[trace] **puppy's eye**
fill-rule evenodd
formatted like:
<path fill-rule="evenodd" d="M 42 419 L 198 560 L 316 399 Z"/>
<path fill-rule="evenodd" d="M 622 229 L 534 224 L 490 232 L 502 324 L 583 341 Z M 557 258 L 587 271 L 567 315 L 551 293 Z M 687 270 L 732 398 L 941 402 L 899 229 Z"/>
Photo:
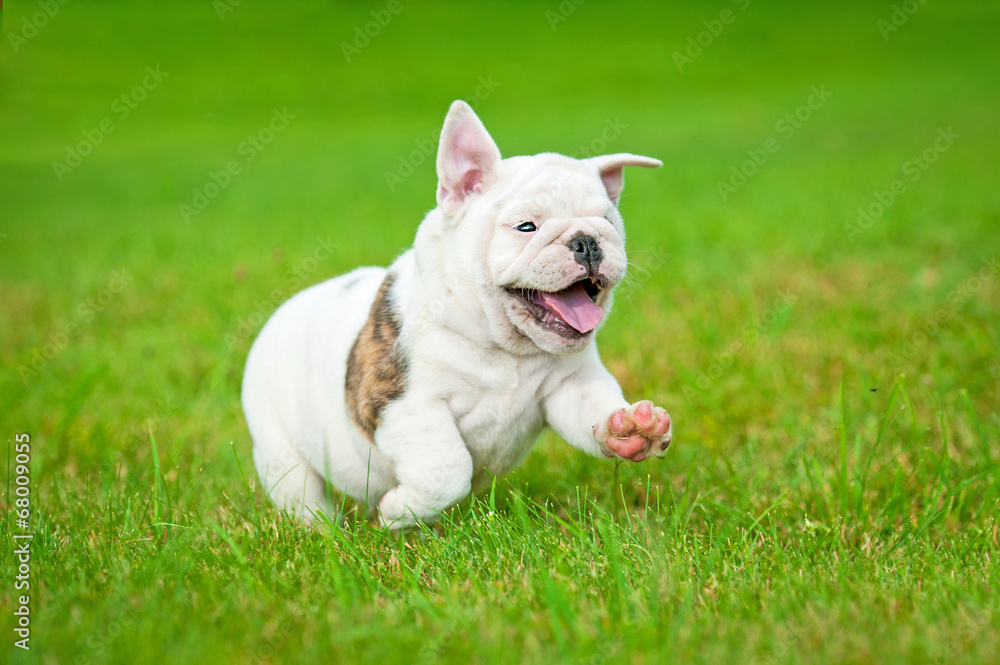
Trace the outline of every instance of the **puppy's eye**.
<path fill-rule="evenodd" d="M 527 233 L 536 231 L 537 229 L 536 225 L 532 222 L 523 222 L 515 227 L 518 231 Z"/>

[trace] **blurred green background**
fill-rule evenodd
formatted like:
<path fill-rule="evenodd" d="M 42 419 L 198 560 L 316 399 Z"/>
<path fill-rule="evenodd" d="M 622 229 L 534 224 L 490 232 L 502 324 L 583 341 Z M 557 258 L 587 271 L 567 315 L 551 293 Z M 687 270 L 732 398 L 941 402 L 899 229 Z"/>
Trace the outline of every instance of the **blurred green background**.
<path fill-rule="evenodd" d="M 629 170 L 622 204 L 633 271 L 599 340 L 603 358 L 631 399 L 650 398 L 669 409 L 677 424 L 675 444 L 664 463 L 613 468 L 577 454 L 549 433 L 510 482 L 537 505 L 573 501 L 580 486 L 606 510 L 674 491 L 702 504 L 676 532 L 710 538 L 771 523 L 775 534 L 831 532 L 840 542 L 817 551 L 887 546 L 925 510 L 955 510 L 919 534 L 928 569 L 978 576 L 979 564 L 932 558 L 953 539 L 972 538 L 964 553 L 996 553 L 1000 304 L 995 258 L 1000 251 L 1000 6 L 995 2 L 570 2 L 117 2 L 6 2 L 0 56 L 0 421 L 5 437 L 30 432 L 36 519 L 35 650 L 22 656 L 38 663 L 200 658 L 290 660 L 288 653 L 260 658 L 255 635 L 273 635 L 282 617 L 313 656 L 371 661 L 415 652 L 427 635 L 445 635 L 441 653 L 493 662 L 457 646 L 448 627 L 343 560 L 358 596 L 345 597 L 323 574 L 329 540 L 298 532 L 270 511 L 271 532 L 299 547 L 301 569 L 285 569 L 290 553 L 244 525 L 252 511 L 234 454 L 253 483 L 249 440 L 238 402 L 245 353 L 268 311 L 297 290 L 360 265 L 385 265 L 410 244 L 420 219 L 434 204 L 433 140 L 452 99 L 472 102 L 505 156 L 553 151 L 576 155 L 627 151 L 661 158 L 663 170 Z M 662 651 L 710 660 L 741 657 L 810 662 L 792 649 L 766 651 L 753 626 L 786 626 L 820 586 L 832 623 L 806 623 L 814 659 L 887 662 L 935 658 L 934 641 L 974 624 L 977 633 L 945 651 L 949 662 L 980 662 L 997 647 L 997 575 L 939 590 L 926 613 L 917 608 L 924 572 L 898 587 L 852 587 L 850 572 L 834 591 L 786 561 L 779 570 L 807 576 L 801 587 L 756 606 L 770 573 L 748 595 L 726 596 L 742 582 L 719 545 L 720 569 L 701 569 L 669 591 L 637 573 L 668 607 L 695 607 L 683 619 L 655 607 L 643 619 L 580 590 L 561 623 L 546 619 L 555 592 L 509 592 L 516 618 L 487 604 L 466 618 L 499 661 L 604 658 L 612 662 L 657 662 Z M 862 482 L 854 520 L 845 513 L 848 467 L 872 457 L 884 503 L 873 503 Z M 874 455 L 887 413 L 906 426 Z M 905 626 L 886 638 L 865 630 L 889 615 Z M 398 547 L 362 534 L 374 560 Z M 628 649 L 612 639 L 615 624 L 626 628 Z M 156 436 L 160 470 L 154 473 L 150 429 Z M 604 630 L 610 654 L 590 649 Z M 498 568 L 496 585 L 523 573 Z M 781 538 L 775 551 L 807 547 Z M 162 538 L 153 522 L 178 523 Z M 945 455 L 910 459 L 912 449 Z M 5 548 L 4 580 L 14 573 Z M 307 590 L 288 580 L 317 579 Z M 469 597 L 496 598 L 478 586 Z M 859 207 L 874 212 L 859 227 Z M 665 498 L 666 520 L 678 506 Z M 268 511 L 258 487 L 254 505 Z M 705 627 L 725 619 L 732 630 Z"/>

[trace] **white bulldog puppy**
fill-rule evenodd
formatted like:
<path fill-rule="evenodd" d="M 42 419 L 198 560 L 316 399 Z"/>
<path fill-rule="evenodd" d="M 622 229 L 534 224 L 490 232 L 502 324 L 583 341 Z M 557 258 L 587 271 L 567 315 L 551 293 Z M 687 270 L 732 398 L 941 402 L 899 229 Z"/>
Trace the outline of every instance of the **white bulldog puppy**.
<path fill-rule="evenodd" d="M 272 501 L 308 522 L 317 510 L 333 513 L 325 482 L 361 503 L 389 529 L 436 520 L 448 508 L 515 468 L 525 457 L 545 424 L 572 445 L 590 454 L 639 461 L 664 452 L 671 441 L 671 418 L 648 400 L 629 404 L 613 376 L 602 365 L 593 338 L 611 306 L 613 289 L 626 276 L 625 230 L 617 208 L 625 166 L 660 167 L 660 160 L 624 153 L 579 160 L 553 153 L 504 158 L 472 108 L 456 100 L 446 116 L 437 157 L 437 207 L 420 223 L 413 246 L 387 268 L 365 267 L 311 287 L 282 304 L 266 324 L 249 352 L 242 389 L 242 404 L 254 444 L 253 455 L 258 473 Z"/>

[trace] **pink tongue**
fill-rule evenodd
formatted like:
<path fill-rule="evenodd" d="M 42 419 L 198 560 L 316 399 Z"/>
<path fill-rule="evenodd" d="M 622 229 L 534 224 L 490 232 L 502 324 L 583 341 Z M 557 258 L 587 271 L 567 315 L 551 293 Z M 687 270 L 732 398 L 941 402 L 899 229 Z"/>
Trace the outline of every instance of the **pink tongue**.
<path fill-rule="evenodd" d="M 600 321 L 603 315 L 603 310 L 590 298 L 581 282 L 557 293 L 540 292 L 539 294 L 545 305 L 556 312 L 560 318 L 579 332 L 586 333 L 594 329 Z"/>

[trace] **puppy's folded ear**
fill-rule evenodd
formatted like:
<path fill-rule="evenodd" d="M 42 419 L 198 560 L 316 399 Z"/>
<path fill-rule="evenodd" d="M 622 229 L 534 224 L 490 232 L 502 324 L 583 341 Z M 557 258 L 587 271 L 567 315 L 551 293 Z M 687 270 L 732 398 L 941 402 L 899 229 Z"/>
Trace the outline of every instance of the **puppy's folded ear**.
<path fill-rule="evenodd" d="M 662 162 L 658 159 L 626 153 L 616 153 L 618 154 L 605 155 L 591 158 L 587 160 L 596 167 L 606 189 L 609 199 L 617 206 L 624 184 L 623 170 L 625 166 L 640 166 L 650 168 L 658 168 L 662 166 Z"/>
<path fill-rule="evenodd" d="M 436 165 L 438 180 L 437 201 L 447 214 L 454 215 L 470 194 L 480 192 L 494 180 L 496 169 L 502 158 L 499 150 L 482 123 L 470 106 L 462 100 L 453 102 L 446 117 L 441 134 Z"/>

